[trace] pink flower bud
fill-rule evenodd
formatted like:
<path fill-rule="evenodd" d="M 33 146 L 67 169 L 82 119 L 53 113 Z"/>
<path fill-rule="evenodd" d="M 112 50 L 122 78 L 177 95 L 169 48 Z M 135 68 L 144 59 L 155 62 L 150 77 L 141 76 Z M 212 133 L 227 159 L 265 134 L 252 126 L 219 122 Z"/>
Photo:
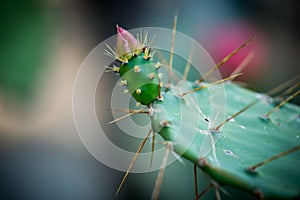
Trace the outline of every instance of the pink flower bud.
<path fill-rule="evenodd" d="M 116 47 L 117 53 L 121 56 L 125 54 L 132 53 L 134 53 L 142 48 L 138 40 L 131 34 L 126 30 L 122 28 L 117 25 L 116 27 L 117 29 L 117 42 Z"/>

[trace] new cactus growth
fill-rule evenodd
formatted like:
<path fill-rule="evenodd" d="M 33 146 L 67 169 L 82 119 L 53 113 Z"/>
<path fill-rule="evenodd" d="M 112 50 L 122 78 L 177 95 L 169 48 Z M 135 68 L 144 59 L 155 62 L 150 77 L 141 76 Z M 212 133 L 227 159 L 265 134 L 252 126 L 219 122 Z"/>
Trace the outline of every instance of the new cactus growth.
<path fill-rule="evenodd" d="M 166 142 L 166 153 L 161 166 L 165 166 L 168 153 L 172 151 L 182 156 L 199 168 L 211 178 L 211 184 L 208 188 L 215 187 L 217 200 L 219 197 L 218 188 L 223 185 L 234 187 L 249 192 L 261 199 L 292 199 L 299 198 L 300 193 L 299 152 L 295 152 L 300 149 L 299 135 L 300 121 L 300 107 L 287 102 L 300 93 L 291 91 L 300 85 L 290 87 L 289 92 L 285 92 L 283 98 L 279 100 L 268 96 L 277 94 L 283 90 L 282 86 L 266 94 L 261 94 L 251 91 L 233 83 L 231 80 L 241 74 L 233 73 L 230 77 L 211 83 L 203 83 L 204 77 L 195 83 L 184 79 L 173 85 L 170 80 L 167 88 L 161 84 L 159 69 L 161 64 L 153 61 L 154 55 L 149 46 L 145 46 L 144 42 L 136 39 L 128 32 L 117 25 L 117 41 L 116 50 L 112 52 L 121 65 L 114 67 L 113 71 L 120 74 L 121 83 L 138 103 L 147 106 L 143 109 L 131 111 L 131 115 L 144 111 L 150 116 L 152 128 L 144 139 L 117 192 L 118 193 L 128 174 L 150 133 L 158 133 Z M 208 88 L 217 87 L 219 83 L 224 83 L 226 94 L 226 113 L 228 117 L 221 123 L 215 123 L 214 119 L 210 119 L 210 96 Z M 159 191 L 164 170 L 160 170 L 152 199 L 158 198 Z M 250 39 L 219 63 L 213 70 L 217 69 L 232 56 L 249 43 L 253 39 Z M 202 196 L 196 192 L 196 200 Z M 293 81 L 284 85 L 286 89 Z M 209 72 L 204 76 L 210 76 Z"/>
<path fill-rule="evenodd" d="M 121 62 L 120 66 L 119 71 L 122 81 L 126 85 L 129 92 L 135 99 L 139 103 L 143 105 L 148 105 L 154 101 L 158 96 L 159 92 L 159 88 L 158 71 L 157 63 L 153 63 L 151 54 L 149 50 L 149 47 L 141 45 L 139 41 L 132 36 L 129 32 L 118 26 L 117 27 L 117 43 L 116 47 L 117 59 Z"/>

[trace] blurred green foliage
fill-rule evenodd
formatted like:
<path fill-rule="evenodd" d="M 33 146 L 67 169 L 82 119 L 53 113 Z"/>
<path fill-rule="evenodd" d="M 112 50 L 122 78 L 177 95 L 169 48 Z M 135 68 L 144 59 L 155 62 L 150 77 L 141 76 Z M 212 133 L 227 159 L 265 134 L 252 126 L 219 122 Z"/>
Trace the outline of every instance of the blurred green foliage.
<path fill-rule="evenodd" d="M 13 95 L 24 100 L 29 98 L 33 93 L 34 86 L 38 79 L 40 70 L 46 67 L 45 63 L 50 46 L 51 33 L 53 33 L 53 29 L 51 29 L 51 24 L 53 21 L 53 16 L 46 5 L 43 5 L 44 1 L 26 0 L 21 1 L 13 0 L 5 0 L 1 2 L 0 11 L 0 25 L 1 29 L 0 34 L 0 54 L 0 92 L 9 95 Z"/>

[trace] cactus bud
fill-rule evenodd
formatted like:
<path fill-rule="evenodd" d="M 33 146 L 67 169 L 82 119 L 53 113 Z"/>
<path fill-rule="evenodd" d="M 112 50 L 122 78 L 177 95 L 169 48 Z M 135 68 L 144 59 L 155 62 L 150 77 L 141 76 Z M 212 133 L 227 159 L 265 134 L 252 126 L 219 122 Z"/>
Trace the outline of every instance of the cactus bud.
<path fill-rule="evenodd" d="M 116 27 L 117 29 L 117 38 L 116 49 L 117 53 L 121 59 L 119 60 L 127 60 L 131 58 L 133 54 L 138 54 L 141 52 L 142 46 L 139 41 L 126 30 L 117 25 Z"/>
<path fill-rule="evenodd" d="M 159 91 L 158 68 L 160 67 L 160 63 L 153 63 L 153 60 L 150 59 L 152 54 L 149 47 L 143 47 L 143 45 L 126 30 L 122 28 L 117 25 L 117 40 L 116 49 L 117 59 L 122 62 L 120 65 L 119 73 L 123 81 L 121 83 L 122 85 L 126 85 L 129 94 L 131 94 L 136 101 L 141 105 L 148 105 L 154 101 L 159 95 L 160 89 Z M 124 84 L 129 83 L 131 84 Z"/>

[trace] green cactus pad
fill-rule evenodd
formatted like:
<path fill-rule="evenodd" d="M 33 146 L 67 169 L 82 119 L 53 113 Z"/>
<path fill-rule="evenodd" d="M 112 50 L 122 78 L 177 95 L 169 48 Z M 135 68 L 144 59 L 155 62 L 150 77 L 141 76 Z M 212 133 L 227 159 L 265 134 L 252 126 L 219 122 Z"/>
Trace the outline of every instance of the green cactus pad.
<path fill-rule="evenodd" d="M 174 151 L 197 165 L 216 182 L 221 185 L 231 186 L 252 193 L 260 198 L 273 199 L 293 199 L 299 197 L 300 191 L 300 175 L 299 171 L 300 161 L 300 152 L 295 152 L 268 163 L 258 168 L 253 172 L 248 171 L 247 168 L 271 157 L 294 147 L 300 144 L 300 108 L 295 105 L 287 103 L 277 111 L 271 114 L 269 119 L 262 119 L 261 116 L 267 113 L 276 106 L 272 98 L 266 96 L 246 89 L 229 82 L 225 84 L 226 98 L 226 110 L 228 117 L 236 113 L 254 101 L 259 100 L 258 102 L 244 112 L 228 122 L 218 131 L 210 131 L 208 128 L 210 122 L 199 115 L 199 109 L 203 116 L 210 116 L 210 104 L 209 91 L 206 89 L 195 92 L 182 97 L 176 96 L 173 88 L 163 95 L 165 101 L 155 101 L 153 104 L 154 112 L 151 118 L 153 130 L 157 132 L 167 141 L 172 141 Z M 196 88 L 198 86 L 187 82 L 177 86 L 182 89 L 186 83 Z M 194 95 L 194 99 L 196 103 L 191 102 L 190 95 Z"/>
<path fill-rule="evenodd" d="M 159 88 L 158 72 L 152 59 L 144 59 L 144 53 L 139 54 L 141 55 L 134 56 L 126 63 L 121 64 L 120 69 L 120 75 L 122 80 L 125 81 L 130 94 L 134 97 L 136 101 L 144 105 L 148 105 L 154 101 L 158 97 L 159 93 Z"/>
<path fill-rule="evenodd" d="M 157 133 L 168 142 L 168 148 L 195 164 L 206 174 L 210 177 L 214 185 L 228 186 L 248 192 L 261 199 L 295 199 L 300 197 L 300 175 L 299 171 L 300 161 L 300 152 L 293 152 L 300 148 L 300 107 L 289 103 L 285 104 L 274 112 L 274 109 L 279 101 L 265 95 L 248 90 L 230 82 L 224 84 L 226 100 L 223 105 L 214 105 L 217 101 L 211 100 L 222 97 L 218 92 L 210 93 L 221 86 L 215 83 L 207 85 L 201 83 L 203 87 L 189 81 L 181 81 L 174 87 L 170 78 L 168 82 L 168 89 L 161 88 L 157 68 L 150 55 L 146 46 L 141 51 L 135 52 L 128 44 L 139 46 L 137 41 L 126 30 L 117 27 L 119 39 L 116 45 L 125 49 L 119 52 L 123 54 L 128 47 L 131 51 L 129 57 L 116 56 L 121 63 L 119 71 L 122 80 L 122 84 L 127 86 L 128 91 L 138 103 L 149 106 L 148 113 L 151 119 L 152 130 Z M 251 38 L 232 53 L 224 60 L 228 59 L 249 43 L 254 38 Z M 267 118 L 263 117 L 270 111 L 273 112 Z M 193 90 L 200 86 L 201 90 Z M 282 152 L 290 152 L 283 156 Z M 269 158 L 276 158 L 271 162 Z"/>

